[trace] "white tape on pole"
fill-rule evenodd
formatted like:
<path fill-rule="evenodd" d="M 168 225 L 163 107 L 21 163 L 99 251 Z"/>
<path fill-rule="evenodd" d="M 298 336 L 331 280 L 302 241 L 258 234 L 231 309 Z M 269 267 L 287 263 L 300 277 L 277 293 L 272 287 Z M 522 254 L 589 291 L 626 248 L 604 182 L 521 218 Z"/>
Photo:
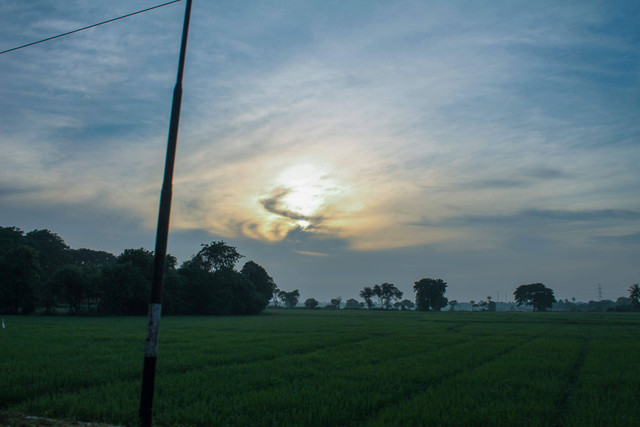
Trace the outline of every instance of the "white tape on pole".
<path fill-rule="evenodd" d="M 150 306 L 148 318 L 148 334 L 146 342 L 145 356 L 152 357 L 157 357 L 158 349 L 158 335 L 159 325 L 161 314 L 161 304 L 153 303 Z"/>

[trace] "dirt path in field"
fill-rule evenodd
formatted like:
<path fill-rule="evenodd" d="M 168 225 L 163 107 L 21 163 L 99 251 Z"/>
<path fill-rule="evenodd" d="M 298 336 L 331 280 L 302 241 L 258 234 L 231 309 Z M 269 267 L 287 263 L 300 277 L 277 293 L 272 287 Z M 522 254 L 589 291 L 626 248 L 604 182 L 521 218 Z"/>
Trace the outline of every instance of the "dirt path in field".
<path fill-rule="evenodd" d="M 23 415 L 23 414 L 8 413 L 0 412 L 0 426 L 7 427 L 72 427 L 70 426 L 79 427 L 117 427 L 102 423 L 96 423 L 73 421 L 59 420 L 48 418 Z"/>
<path fill-rule="evenodd" d="M 557 423 L 552 425 L 562 426 L 566 425 L 567 419 L 572 398 L 580 372 L 585 362 L 592 336 L 592 330 L 589 330 L 587 335 L 583 340 L 583 344 L 571 370 L 567 379 L 566 389 L 556 402 L 556 416 L 553 418 L 557 420 Z"/>

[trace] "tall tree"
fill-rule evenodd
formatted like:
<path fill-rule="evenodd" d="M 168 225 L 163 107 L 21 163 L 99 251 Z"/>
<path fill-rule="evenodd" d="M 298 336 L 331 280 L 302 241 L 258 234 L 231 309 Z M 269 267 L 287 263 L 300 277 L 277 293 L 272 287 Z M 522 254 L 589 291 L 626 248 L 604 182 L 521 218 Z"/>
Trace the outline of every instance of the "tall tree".
<path fill-rule="evenodd" d="M 533 311 L 545 311 L 550 308 L 556 301 L 553 290 L 540 283 L 532 283 L 534 284 L 521 285 L 517 287 L 514 293 L 514 296 L 517 306 L 526 305 L 533 305 Z"/>
<path fill-rule="evenodd" d="M 254 283 L 256 289 L 264 298 L 264 308 L 272 298 L 274 292 L 277 288 L 276 284 L 273 279 L 262 266 L 252 261 L 248 261 L 241 269 L 241 273 Z"/>
<path fill-rule="evenodd" d="M 35 310 L 36 306 L 35 289 L 40 281 L 40 267 L 38 261 L 38 254 L 35 249 L 25 245 L 21 245 L 7 252 L 0 257 L 0 312 L 10 314 L 30 314 Z"/>
<path fill-rule="evenodd" d="M 397 289 L 395 285 L 388 283 L 384 283 L 380 285 L 380 287 L 382 306 L 386 309 L 390 309 L 392 301 L 396 301 L 401 299 L 404 293 Z"/>
<path fill-rule="evenodd" d="M 0 227 L 0 256 L 5 253 L 9 252 L 11 250 L 16 249 L 20 245 L 25 244 L 24 239 L 24 232 L 17 227 Z"/>
<path fill-rule="evenodd" d="M 283 303 L 287 308 L 294 309 L 297 304 L 299 300 L 300 294 L 297 289 L 289 292 L 283 291 L 279 291 L 278 295 Z"/>
<path fill-rule="evenodd" d="M 353 299 L 348 299 L 345 304 L 345 309 L 359 309 L 365 305 L 361 302 L 356 301 L 358 300 L 351 298 Z"/>
<path fill-rule="evenodd" d="M 368 309 L 370 309 L 373 307 L 373 303 L 372 298 L 374 295 L 373 291 L 371 287 L 365 287 L 360 291 L 359 296 L 363 298 L 364 299 Z"/>
<path fill-rule="evenodd" d="M 34 289 L 37 301 L 40 306 L 44 307 L 46 313 L 50 313 L 55 305 L 59 292 L 52 280 L 53 276 L 57 270 L 65 265 L 69 262 L 68 253 L 69 247 L 61 237 L 47 229 L 39 230 L 37 229 L 26 233 L 24 242 L 35 249 L 38 254 L 38 262 L 40 265 L 40 279 Z"/>
<path fill-rule="evenodd" d="M 188 314 L 186 301 L 185 300 L 185 283 L 183 277 L 175 267 L 175 264 L 170 266 L 168 258 L 165 262 L 165 269 L 163 294 L 162 313 L 171 315 L 180 314 Z"/>
<path fill-rule="evenodd" d="M 154 255 L 152 251 L 149 251 L 143 248 L 137 249 L 125 249 L 116 259 L 116 264 L 130 264 L 139 270 L 144 273 L 145 277 L 148 277 L 151 281 Z"/>
<path fill-rule="evenodd" d="M 68 254 L 69 260 L 71 264 L 79 266 L 86 266 L 90 265 L 100 267 L 112 266 L 116 261 L 116 257 L 111 253 L 103 251 L 99 251 L 83 248 L 80 249 L 69 249 Z"/>
<path fill-rule="evenodd" d="M 151 283 L 154 253 L 141 247 L 140 249 L 126 249 L 117 257 L 114 265 L 105 269 L 102 293 L 102 311 L 115 314 L 140 315 L 147 313 Z"/>
<path fill-rule="evenodd" d="M 84 265 L 82 269 L 85 280 L 85 299 L 87 306 L 87 312 L 96 312 L 100 309 L 100 305 L 102 301 L 103 279 L 103 267 L 100 267 L 92 265 Z"/>
<path fill-rule="evenodd" d="M 43 274 L 50 276 L 58 269 L 69 262 L 68 253 L 69 247 L 60 236 L 46 229 L 40 230 L 36 229 L 25 234 L 25 242 L 36 250 L 40 255 L 39 260 Z"/>
<path fill-rule="evenodd" d="M 280 289 L 276 286 L 273 291 L 273 296 L 271 301 L 273 302 L 273 306 L 276 308 L 280 307 L 279 306 L 280 301 L 279 297 Z"/>
<path fill-rule="evenodd" d="M 80 310 L 80 306 L 88 292 L 87 280 L 82 269 L 80 267 L 72 265 L 66 265 L 58 270 L 54 275 L 53 280 L 56 285 L 60 290 L 60 294 L 62 298 L 69 306 L 69 314 L 77 314 Z"/>
<path fill-rule="evenodd" d="M 400 309 L 403 310 L 409 310 L 415 307 L 415 305 L 411 300 L 407 299 L 403 299 L 400 303 Z"/>
<path fill-rule="evenodd" d="M 380 305 L 380 307 L 383 307 L 383 297 L 384 299 L 382 287 L 379 285 L 377 284 L 373 286 L 372 289 L 373 296 L 376 296 Z"/>
<path fill-rule="evenodd" d="M 189 312 L 200 314 L 257 314 L 265 308 L 277 288 L 275 283 L 263 267 L 252 261 L 247 261 L 240 272 L 235 271 L 235 264 L 242 257 L 235 248 L 223 242 L 214 242 L 210 244 L 202 245 L 202 249 L 188 261 L 184 262 L 179 271 L 182 278 L 181 285 L 183 289 L 182 299 Z"/>
<path fill-rule="evenodd" d="M 214 241 L 209 244 L 202 244 L 201 250 L 194 256 L 193 260 L 201 265 L 204 270 L 211 271 L 216 271 L 223 268 L 234 269 L 236 262 L 243 256 L 238 253 L 235 247 L 228 245 L 223 241 Z"/>
<path fill-rule="evenodd" d="M 492 297 L 491 296 L 487 296 L 487 308 L 486 306 L 487 311 L 496 311 L 497 307 L 497 306 L 496 302 L 492 301 Z"/>
<path fill-rule="evenodd" d="M 310 309 L 315 309 L 318 305 L 319 304 L 317 300 L 313 298 L 309 298 L 304 302 L 305 308 Z"/>
<path fill-rule="evenodd" d="M 222 268 L 214 273 L 214 281 L 221 289 L 230 289 L 232 297 L 231 300 L 231 314 L 238 315 L 251 315 L 260 313 L 265 308 L 268 303 L 268 299 L 262 293 L 257 290 L 255 284 L 246 276 L 241 273 L 229 268 Z"/>
<path fill-rule="evenodd" d="M 182 296 L 185 306 L 185 311 L 190 314 L 197 314 L 201 315 L 214 314 L 230 314 L 232 293 L 230 289 L 224 289 L 216 282 L 212 272 L 205 270 L 201 263 L 198 262 L 193 259 L 184 262 L 178 271 L 183 281 L 184 292 Z"/>
<path fill-rule="evenodd" d="M 629 300 L 635 311 L 640 309 L 640 284 L 636 284 L 638 283 L 632 285 L 629 289 Z"/>
<path fill-rule="evenodd" d="M 447 300 L 444 296 L 447 285 L 442 279 L 424 278 L 414 283 L 413 289 L 416 294 L 416 309 L 423 311 L 440 311 L 441 308 L 447 305 Z"/>

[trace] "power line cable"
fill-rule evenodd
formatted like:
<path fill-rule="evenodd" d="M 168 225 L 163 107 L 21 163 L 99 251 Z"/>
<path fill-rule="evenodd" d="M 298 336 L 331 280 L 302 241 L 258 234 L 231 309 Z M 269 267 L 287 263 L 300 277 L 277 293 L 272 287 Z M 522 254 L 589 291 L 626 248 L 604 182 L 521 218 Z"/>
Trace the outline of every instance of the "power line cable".
<path fill-rule="evenodd" d="M 58 38 L 73 34 L 82 31 L 115 21 L 135 15 L 150 11 L 159 8 L 175 3 L 182 1 L 183 0 L 174 0 L 169 2 L 158 5 L 111 19 L 64 33 L 20 46 L 16 47 L 6 50 L 0 52 L 0 55 L 34 45 Z"/>

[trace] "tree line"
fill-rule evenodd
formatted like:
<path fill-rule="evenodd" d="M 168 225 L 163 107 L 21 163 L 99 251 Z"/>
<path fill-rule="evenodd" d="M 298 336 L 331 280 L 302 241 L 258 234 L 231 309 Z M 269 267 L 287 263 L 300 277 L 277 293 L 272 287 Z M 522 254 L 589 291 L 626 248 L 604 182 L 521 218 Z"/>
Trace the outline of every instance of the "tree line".
<path fill-rule="evenodd" d="M 384 283 L 380 285 L 366 286 L 360 291 L 359 295 L 365 302 L 361 302 L 354 299 L 347 300 L 344 309 L 366 309 L 387 310 L 392 309 L 407 310 L 414 309 L 420 311 L 441 311 L 444 307 L 449 306 L 449 311 L 455 311 L 455 307 L 459 304 L 457 300 L 448 300 L 445 296 L 447 283 L 441 279 L 424 278 L 414 282 L 415 303 L 407 299 L 402 299 L 403 294 L 394 284 Z M 591 302 L 584 304 L 586 308 L 578 308 L 567 300 L 561 301 L 556 300 L 553 290 L 541 283 L 519 285 L 514 292 L 515 306 L 530 305 L 534 312 L 545 311 L 553 308 L 565 311 L 640 311 L 640 285 L 634 284 L 628 289 L 629 297 L 621 297 L 614 303 L 610 301 Z M 477 302 L 473 300 L 469 301 L 473 311 L 496 311 L 497 305 L 490 295 L 486 299 Z M 314 298 L 308 298 L 304 303 L 305 309 L 317 309 L 320 303 Z M 341 307 L 341 297 L 331 299 L 331 304 L 326 305 L 323 309 L 335 309 Z M 297 298 L 294 304 L 288 303 L 286 307 L 293 308 L 297 303 Z"/>
<path fill-rule="evenodd" d="M 154 253 L 145 249 L 127 249 L 117 256 L 107 252 L 88 249 L 71 249 L 60 236 L 48 230 L 35 230 L 25 233 L 17 227 L 0 227 L 0 314 L 54 313 L 62 304 L 70 314 L 108 314 L 141 315 L 147 314 Z M 165 280 L 163 304 L 163 314 L 256 314 L 264 310 L 271 300 L 274 307 L 295 308 L 300 300 L 300 291 L 281 291 L 263 267 L 252 261 L 247 261 L 238 272 L 234 266 L 244 256 L 221 240 L 201 245 L 199 252 L 178 267 L 176 258 L 168 254 L 165 263 Z M 403 293 L 392 283 L 384 283 L 364 287 L 358 294 L 365 302 L 349 299 L 343 304 L 346 309 L 389 309 L 429 311 L 440 311 L 447 305 L 452 312 L 459 302 L 445 298 L 447 283 L 441 279 L 424 278 L 414 282 L 415 302 L 403 297 Z M 519 285 L 514 292 L 515 305 L 531 305 L 534 311 L 545 311 L 557 304 L 563 307 L 572 305 L 567 300 L 557 302 L 553 290 L 540 283 Z M 615 305 L 615 311 L 640 311 L 640 285 L 634 284 L 629 289 L 629 297 L 621 297 Z M 496 311 L 496 304 L 488 296 L 486 301 L 470 301 L 473 310 Z M 314 297 L 304 300 L 305 309 L 315 309 L 320 304 Z M 336 297 L 324 309 L 341 309 L 342 298 Z"/>
<path fill-rule="evenodd" d="M 35 230 L 25 233 L 17 227 L 0 227 L 0 313 L 7 314 L 54 313 L 57 307 L 64 306 L 69 314 L 107 314 L 142 315 L 147 314 L 153 264 L 153 252 L 143 249 L 127 249 L 117 256 L 107 252 L 88 249 L 71 249 L 60 236 L 48 230 Z M 267 306 L 277 288 L 273 279 L 262 266 L 252 261 L 246 262 L 238 272 L 234 266 L 243 257 L 235 248 L 222 241 L 215 241 L 204 245 L 195 255 L 178 267 L 176 258 L 170 255 L 166 256 L 163 304 L 163 314 L 198 314 L 207 315 L 230 314 L 257 314 Z"/>
<path fill-rule="evenodd" d="M 448 300 L 444 295 L 448 284 L 441 279 L 424 278 L 414 283 L 415 303 L 407 299 L 401 300 L 403 295 L 393 284 L 385 283 L 378 285 L 364 287 L 359 295 L 364 299 L 364 303 L 350 298 L 345 305 L 344 309 L 353 309 L 364 308 L 373 309 L 395 309 L 406 310 L 414 308 L 419 311 L 439 311 L 448 305 L 450 311 L 455 311 L 455 307 L 459 304 L 457 300 Z M 616 302 L 610 301 L 591 301 L 587 304 L 577 305 L 566 300 L 556 300 L 553 290 L 541 283 L 519 285 L 513 293 L 516 306 L 526 305 L 531 306 L 534 312 L 545 311 L 553 308 L 563 311 L 640 311 L 640 284 L 634 284 L 628 289 L 629 297 L 619 297 Z M 472 311 L 496 311 L 497 305 L 490 295 L 487 299 L 477 303 L 473 300 L 469 301 L 472 307 Z M 311 298 L 305 301 L 305 307 L 309 309 L 316 309 L 319 303 L 315 299 Z M 331 299 L 331 304 L 324 308 L 340 308 L 341 298 Z"/>
<path fill-rule="evenodd" d="M 368 309 L 383 309 L 388 310 L 393 309 L 406 310 L 415 309 L 421 311 L 439 311 L 449 303 L 448 299 L 444 295 L 448 284 L 441 279 L 424 278 L 414 283 L 415 303 L 408 299 L 403 299 L 403 292 L 398 289 L 395 285 L 387 282 L 370 286 L 366 286 L 360 291 L 359 295 L 365 302 L 360 302 L 354 299 L 348 299 L 345 304 L 345 309 L 361 309 L 366 307 Z M 306 309 L 315 309 L 320 303 L 314 298 L 309 298 L 304 303 Z M 331 300 L 331 303 L 324 308 L 335 309 L 340 308 L 341 298 L 338 297 Z M 295 305 L 288 305 L 293 308 Z M 454 302 L 453 307 L 458 302 Z"/>

